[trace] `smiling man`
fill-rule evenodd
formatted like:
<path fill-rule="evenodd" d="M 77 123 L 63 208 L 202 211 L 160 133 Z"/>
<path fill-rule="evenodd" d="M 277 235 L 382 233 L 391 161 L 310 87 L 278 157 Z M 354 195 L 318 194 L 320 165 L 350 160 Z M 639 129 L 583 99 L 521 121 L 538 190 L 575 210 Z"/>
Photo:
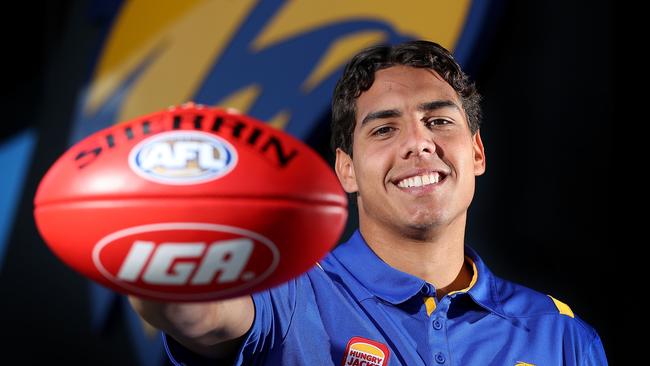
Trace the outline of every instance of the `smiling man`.
<path fill-rule="evenodd" d="M 338 146 L 336 170 L 346 191 L 357 193 L 361 234 L 375 253 L 392 267 L 414 275 L 434 285 L 437 297 L 441 297 L 452 289 L 469 284 L 472 272 L 464 264 L 463 242 L 467 209 L 473 197 L 475 176 L 485 172 L 485 156 L 476 120 L 474 130 L 469 127 L 461 98 L 447 82 L 433 69 L 398 65 L 376 71 L 372 86 L 356 99 L 355 123 L 352 146 Z M 478 103 L 477 93 L 468 84 L 463 92 L 467 97 L 466 103 Z M 339 89 L 346 85 L 344 80 Z"/>
<path fill-rule="evenodd" d="M 479 94 L 446 49 L 432 42 L 415 41 L 393 46 L 367 48 L 350 61 L 333 95 L 332 145 L 336 152 L 336 172 L 344 189 L 355 197 L 359 210 L 359 230 L 306 273 L 278 287 L 242 298 L 210 303 L 184 304 L 161 304 L 130 297 L 132 304 L 147 321 L 164 331 L 168 354 L 175 364 L 214 364 L 228 360 L 236 364 L 384 366 L 409 365 L 607 365 L 605 354 L 596 331 L 576 316 L 567 305 L 549 296 L 499 278 L 492 274 L 476 252 L 464 244 L 467 211 L 473 197 L 476 177 L 486 171 L 485 154 L 480 135 Z"/>

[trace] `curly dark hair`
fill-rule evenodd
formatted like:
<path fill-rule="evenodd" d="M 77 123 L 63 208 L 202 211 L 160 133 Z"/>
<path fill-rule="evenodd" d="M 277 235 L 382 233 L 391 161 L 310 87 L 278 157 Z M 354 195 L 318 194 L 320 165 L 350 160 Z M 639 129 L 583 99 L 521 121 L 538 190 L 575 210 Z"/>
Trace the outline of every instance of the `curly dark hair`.
<path fill-rule="evenodd" d="M 419 40 L 406 42 L 393 46 L 381 45 L 368 48 L 362 51 L 352 58 L 345 69 L 335 88 L 332 100 L 331 143 L 332 149 L 340 148 L 352 157 L 352 145 L 356 116 L 356 99 L 373 85 L 376 71 L 399 65 L 431 69 L 437 72 L 458 94 L 466 114 L 471 132 L 475 134 L 479 129 L 481 117 L 480 96 L 474 84 L 461 69 L 448 50 L 436 43 L 428 41 Z"/>

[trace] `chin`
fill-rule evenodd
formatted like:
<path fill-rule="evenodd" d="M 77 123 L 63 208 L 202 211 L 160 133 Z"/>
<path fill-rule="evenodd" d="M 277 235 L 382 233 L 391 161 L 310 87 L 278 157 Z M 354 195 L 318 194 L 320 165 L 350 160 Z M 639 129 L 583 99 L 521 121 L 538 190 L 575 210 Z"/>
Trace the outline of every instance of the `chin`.
<path fill-rule="evenodd" d="M 446 218 L 445 212 L 437 210 L 424 210 L 415 213 L 411 215 L 411 218 L 408 223 L 411 227 L 424 229 L 426 228 L 438 226 L 444 222 Z"/>
<path fill-rule="evenodd" d="M 410 220 L 403 222 L 404 226 L 409 228 L 410 231 L 423 232 L 428 232 L 436 229 L 442 226 L 444 226 L 450 222 L 449 217 L 443 212 L 437 212 L 433 213 L 429 211 L 425 214 L 412 216 Z"/>
<path fill-rule="evenodd" d="M 412 223 L 408 226 L 411 230 L 420 231 L 424 232 L 433 230 L 439 227 L 443 224 L 441 221 L 435 220 L 436 221 L 416 222 Z"/>
<path fill-rule="evenodd" d="M 409 227 L 415 230 L 426 230 L 435 228 L 444 224 L 445 220 L 445 216 L 441 214 L 439 215 L 434 215 L 430 214 L 420 216 L 413 217 L 404 224 Z"/>

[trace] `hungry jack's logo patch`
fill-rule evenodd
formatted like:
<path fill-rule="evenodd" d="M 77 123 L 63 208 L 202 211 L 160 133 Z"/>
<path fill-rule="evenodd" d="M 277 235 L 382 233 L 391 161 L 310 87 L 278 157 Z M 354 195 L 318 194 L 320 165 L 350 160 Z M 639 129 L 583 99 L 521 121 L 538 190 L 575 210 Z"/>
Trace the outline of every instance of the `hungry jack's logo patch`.
<path fill-rule="evenodd" d="M 389 351 L 388 347 L 381 343 L 361 337 L 354 337 L 348 342 L 344 356 L 342 366 L 383 366 L 388 365 Z"/>

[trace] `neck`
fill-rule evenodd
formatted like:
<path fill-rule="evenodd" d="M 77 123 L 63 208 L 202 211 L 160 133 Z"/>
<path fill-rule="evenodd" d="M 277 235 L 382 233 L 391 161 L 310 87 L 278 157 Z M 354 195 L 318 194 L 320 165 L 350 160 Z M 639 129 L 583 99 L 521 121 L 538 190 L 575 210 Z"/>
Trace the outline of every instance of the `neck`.
<path fill-rule="evenodd" d="M 360 218 L 360 231 L 370 248 L 385 262 L 394 268 L 422 279 L 436 287 L 436 297 L 439 299 L 450 292 L 464 289 L 469 286 L 472 276 L 471 266 L 465 265 L 464 246 L 465 214 L 444 227 L 438 227 L 426 233 L 418 233 L 418 234 L 399 232 L 385 225 L 374 225 Z"/>

